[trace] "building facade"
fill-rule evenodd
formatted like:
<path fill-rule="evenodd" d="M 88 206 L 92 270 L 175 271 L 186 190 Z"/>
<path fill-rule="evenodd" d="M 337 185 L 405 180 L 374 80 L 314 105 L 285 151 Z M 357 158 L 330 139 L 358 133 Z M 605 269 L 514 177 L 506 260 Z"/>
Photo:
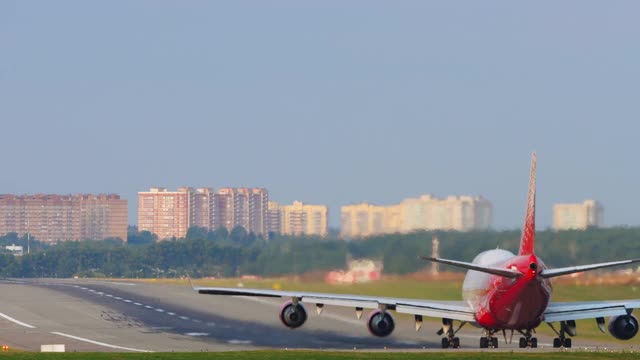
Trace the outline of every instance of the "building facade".
<path fill-rule="evenodd" d="M 553 208 L 553 224 L 552 226 L 554 230 L 565 230 L 574 229 L 583 230 L 589 227 L 602 227 L 604 224 L 604 208 L 600 203 L 594 200 L 586 200 L 582 203 L 564 204 L 555 204 Z"/>
<path fill-rule="evenodd" d="M 267 225 L 267 215 L 269 199 L 268 191 L 263 188 L 221 188 L 216 192 L 215 199 L 214 211 L 217 218 L 213 225 L 216 228 L 224 227 L 230 231 L 237 226 L 242 226 L 249 232 L 265 236 L 268 234 Z"/>
<path fill-rule="evenodd" d="M 96 195 L 88 194 L 66 195 L 39 194 L 35 195 L 15 195 L 5 194 L 0 196 L 0 234 L 14 232 L 21 236 L 28 233 L 39 241 L 54 243 L 61 241 L 98 240 L 109 238 L 118 238 L 126 242 L 127 236 L 127 201 L 114 194 L 100 194 Z"/>
<path fill-rule="evenodd" d="M 186 236 L 190 223 L 189 205 L 191 194 L 191 188 L 181 188 L 176 191 L 169 191 L 165 188 L 157 187 L 153 187 L 147 192 L 138 192 L 138 229 L 141 231 L 148 231 L 157 235 L 159 239 L 178 238 Z"/>
<path fill-rule="evenodd" d="M 185 237 L 190 226 L 198 226 L 209 230 L 213 230 L 223 227 L 230 231 L 236 226 L 242 226 L 249 232 L 264 236 L 268 235 L 267 228 L 268 193 L 264 188 L 221 188 L 216 192 L 211 188 L 199 188 L 183 187 L 175 191 L 169 191 L 164 188 L 151 188 L 148 192 L 138 192 L 138 227 L 140 231 L 146 230 L 156 234 L 161 239 Z"/>
<path fill-rule="evenodd" d="M 328 207 L 323 205 L 310 205 L 299 201 L 295 201 L 290 205 L 279 205 L 275 203 L 271 205 L 273 210 L 277 206 L 278 215 L 276 220 L 279 225 L 278 232 L 284 235 L 298 235 L 318 236 L 325 237 L 328 233 Z M 272 228 L 276 226 L 271 225 Z"/>
<path fill-rule="evenodd" d="M 487 229 L 491 226 L 492 218 L 492 203 L 480 196 L 450 196 L 443 199 L 428 195 L 424 195 L 418 198 L 411 198 L 403 200 L 400 204 L 389 206 L 380 206 L 363 203 L 341 207 L 341 237 L 346 238 L 360 238 L 375 235 L 394 233 L 406 233 L 422 230 L 446 230 L 465 231 Z"/>

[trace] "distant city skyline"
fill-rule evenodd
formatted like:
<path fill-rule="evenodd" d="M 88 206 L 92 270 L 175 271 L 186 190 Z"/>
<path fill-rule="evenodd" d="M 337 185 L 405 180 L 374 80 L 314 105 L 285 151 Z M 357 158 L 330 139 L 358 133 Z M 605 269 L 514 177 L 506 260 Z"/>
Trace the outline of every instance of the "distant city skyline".
<path fill-rule="evenodd" d="M 493 228 L 519 229 L 525 209 L 530 153 L 538 152 L 538 229 L 551 227 L 553 204 L 596 199 L 606 208 L 605 225 L 640 225 L 637 155 L 640 111 L 637 105 L 637 86 L 640 82 L 639 2 L 625 1 L 604 4 L 596 1 L 532 3 L 493 1 L 314 2 L 282 1 L 176 3 L 171 1 L 101 2 L 0 1 L 0 119 L 4 136 L 0 148 L 3 159 L 0 193 L 24 194 L 115 193 L 128 201 L 130 210 L 137 209 L 137 193 L 152 186 L 261 187 L 269 189 L 271 199 L 288 204 L 296 200 L 329 206 L 329 224 L 339 227 L 340 206 L 364 202 L 386 206 L 427 192 L 440 197 L 452 194 L 479 194 L 493 202 Z M 136 224 L 137 213 L 129 210 L 129 223 Z"/>

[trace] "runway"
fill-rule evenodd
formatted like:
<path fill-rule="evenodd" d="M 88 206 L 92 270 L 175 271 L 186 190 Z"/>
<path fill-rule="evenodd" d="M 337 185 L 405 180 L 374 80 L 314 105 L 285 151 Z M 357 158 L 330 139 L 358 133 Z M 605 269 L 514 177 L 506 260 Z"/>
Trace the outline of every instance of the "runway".
<path fill-rule="evenodd" d="M 263 349 L 374 350 L 407 350 L 440 349 L 440 337 L 434 333 L 439 329 L 438 322 L 425 322 L 422 330 L 416 334 L 413 321 L 406 317 L 397 317 L 396 329 L 392 336 L 383 339 L 370 336 L 365 325 L 366 315 L 358 321 L 353 310 L 326 306 L 321 316 L 317 315 L 313 306 L 308 306 L 309 319 L 302 328 L 292 330 L 283 326 L 278 319 L 278 312 L 283 301 L 278 299 L 212 296 L 196 294 L 185 282 L 185 286 L 119 281 L 101 281 L 85 279 L 63 280 L 0 280 L 0 342 L 14 348 L 30 351 L 39 351 L 42 344 L 65 344 L 67 351 L 161 351 L 222 351 Z M 460 332 L 462 348 L 477 349 L 481 330 L 469 326 Z M 574 347 L 622 347 L 614 343 L 599 343 L 577 337 L 574 341 Z M 517 336 L 513 344 L 506 344 L 500 338 L 500 349 L 517 349 Z M 539 336 L 540 346 L 550 348 L 551 339 Z"/>

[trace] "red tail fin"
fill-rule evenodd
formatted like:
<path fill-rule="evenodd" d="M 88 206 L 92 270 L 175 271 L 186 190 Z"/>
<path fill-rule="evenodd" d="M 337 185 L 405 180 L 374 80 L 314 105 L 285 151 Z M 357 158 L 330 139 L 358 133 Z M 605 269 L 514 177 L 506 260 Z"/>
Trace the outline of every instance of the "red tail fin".
<path fill-rule="evenodd" d="M 528 200 L 524 224 L 522 234 L 519 252 L 519 255 L 530 255 L 534 253 L 535 235 L 535 204 L 536 160 L 535 151 L 532 155 L 529 187 Z"/>

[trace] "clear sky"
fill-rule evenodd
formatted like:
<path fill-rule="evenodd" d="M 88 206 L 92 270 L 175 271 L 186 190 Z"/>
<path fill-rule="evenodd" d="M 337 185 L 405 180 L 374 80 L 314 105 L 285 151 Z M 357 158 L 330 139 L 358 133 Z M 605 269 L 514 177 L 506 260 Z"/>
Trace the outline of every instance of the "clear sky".
<path fill-rule="evenodd" d="M 525 206 L 530 153 L 538 152 L 538 228 L 550 226 L 552 204 L 595 198 L 605 205 L 605 224 L 640 225 L 640 171 L 638 165 L 640 124 L 640 1 L 560 1 L 536 2 L 492 1 L 43 1 L 5 0 L 0 2 L 0 146 L 1 155 L 0 193 L 117 193 L 129 200 L 130 222 L 137 222 L 137 193 L 153 186 L 256 186 L 269 188 L 271 198 L 284 204 L 294 200 L 330 205 L 330 226 L 339 227 L 339 206 L 364 201 L 387 205 L 422 194 L 482 194 L 494 203 L 494 226 L 499 229 L 521 227 Z"/>

